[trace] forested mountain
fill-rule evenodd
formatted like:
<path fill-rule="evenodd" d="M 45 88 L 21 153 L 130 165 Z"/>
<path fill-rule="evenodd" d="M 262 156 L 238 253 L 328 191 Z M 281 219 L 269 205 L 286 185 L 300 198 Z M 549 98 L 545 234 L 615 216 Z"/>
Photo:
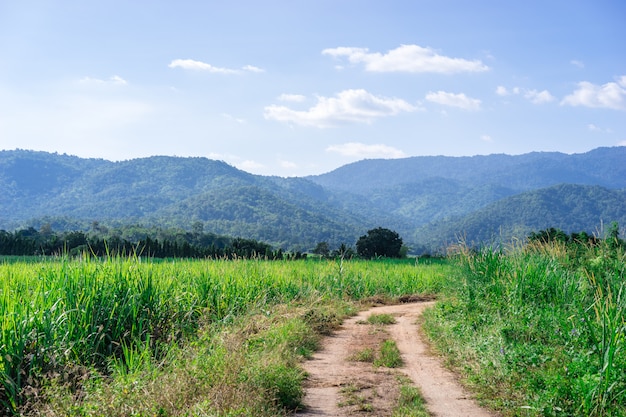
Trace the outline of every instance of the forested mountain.
<path fill-rule="evenodd" d="M 612 190 L 598 186 L 563 184 L 526 192 L 502 199 L 470 214 L 433 222 L 418 229 L 412 237 L 428 247 L 441 245 L 442 241 L 452 243 L 465 240 L 470 244 L 496 244 L 500 242 L 510 242 L 514 237 L 522 238 L 527 236 L 532 232 L 554 227 L 568 233 L 585 231 L 592 235 L 602 236 L 614 221 L 623 226 L 626 225 L 626 189 Z"/>
<path fill-rule="evenodd" d="M 626 147 L 597 148 L 585 154 L 533 153 L 518 156 L 500 155 L 465 157 L 417 157 L 389 160 L 366 160 L 347 165 L 326 174 L 301 178 L 284 178 L 253 175 L 237 169 L 223 162 L 206 159 L 157 156 L 118 162 L 23 150 L 0 151 L 0 229 L 11 230 L 22 227 L 47 225 L 54 229 L 87 228 L 95 221 L 105 224 L 142 224 L 150 226 L 190 228 L 200 223 L 208 232 L 261 240 L 285 249 L 311 250 L 317 242 L 326 241 L 332 248 L 344 243 L 351 245 L 368 230 L 380 226 L 396 230 L 414 251 L 435 249 L 463 234 L 470 241 L 486 241 L 513 236 L 524 237 L 528 232 L 546 227 L 557 227 L 567 231 L 596 231 L 603 222 L 617 221 L 626 226 Z"/>
<path fill-rule="evenodd" d="M 421 226 L 454 216 L 464 216 L 504 198 L 525 192 L 562 184 L 597 185 L 612 189 L 626 189 L 626 147 L 598 148 L 587 153 L 571 155 L 551 152 L 536 152 L 517 156 L 495 155 L 464 157 L 416 157 L 386 160 L 365 160 L 346 165 L 326 174 L 307 178 L 330 190 L 339 191 L 341 196 L 347 193 L 356 193 L 396 217 L 410 219 L 412 226 Z"/>
<path fill-rule="evenodd" d="M 365 160 L 346 165 L 328 173 L 307 178 L 329 189 L 344 190 L 368 195 L 376 190 L 404 184 L 410 184 L 434 178 L 441 178 L 454 181 L 466 186 L 499 185 L 519 192 L 564 183 L 588 185 L 598 185 L 610 188 L 626 188 L 626 147 L 614 147 L 610 148 L 598 148 L 586 153 L 572 155 L 553 152 L 536 152 L 515 156 L 499 154 L 465 157 L 423 156 L 400 159 L 387 159 Z"/>

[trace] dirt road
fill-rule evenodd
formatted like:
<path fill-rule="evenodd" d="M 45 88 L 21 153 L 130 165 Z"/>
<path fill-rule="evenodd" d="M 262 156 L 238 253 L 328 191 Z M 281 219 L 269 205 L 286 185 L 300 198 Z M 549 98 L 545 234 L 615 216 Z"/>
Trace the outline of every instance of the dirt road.
<path fill-rule="evenodd" d="M 304 401 L 306 408 L 297 416 L 349 416 L 368 411 L 367 415 L 384 416 L 390 415 L 398 399 L 398 372 L 408 376 L 414 384 L 420 388 L 428 409 L 433 416 L 450 417 L 492 417 L 496 415 L 479 407 L 458 383 L 454 375 L 443 367 L 438 358 L 430 354 L 415 322 L 426 308 L 433 305 L 431 301 L 375 307 L 345 321 L 335 334 L 325 339 L 322 349 L 304 364 L 308 377 Z M 395 340 L 405 364 L 396 370 L 374 366 L 370 363 L 354 360 L 354 355 L 368 348 L 376 349 L 385 338 Z M 396 320 L 395 324 L 375 327 L 363 324 L 371 314 L 392 314 Z"/>

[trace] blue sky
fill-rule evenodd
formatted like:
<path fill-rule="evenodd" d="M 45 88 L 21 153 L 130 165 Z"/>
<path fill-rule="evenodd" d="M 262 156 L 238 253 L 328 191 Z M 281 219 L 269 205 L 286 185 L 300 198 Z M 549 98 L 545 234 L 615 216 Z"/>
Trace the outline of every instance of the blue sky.
<path fill-rule="evenodd" d="M 436 0 L 393 1 L 347 0 L 282 1 L 0 0 L 0 149 L 32 149 L 113 160 L 122 160 L 155 155 L 201 156 L 225 161 L 248 172 L 266 175 L 295 176 L 323 173 L 359 159 L 435 155 L 520 154 L 534 151 L 585 152 L 599 146 L 626 146 L 626 3 L 621 0 L 560 1 Z"/>

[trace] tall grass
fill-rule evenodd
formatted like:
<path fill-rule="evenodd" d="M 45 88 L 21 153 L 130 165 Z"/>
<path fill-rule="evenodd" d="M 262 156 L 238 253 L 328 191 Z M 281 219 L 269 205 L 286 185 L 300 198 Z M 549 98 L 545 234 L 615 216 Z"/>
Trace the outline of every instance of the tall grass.
<path fill-rule="evenodd" d="M 151 361 L 165 360 L 173 347 L 197 338 L 198 330 L 207 326 L 223 326 L 236 321 L 238 317 L 253 308 L 268 312 L 281 303 L 306 303 L 312 300 L 360 300 L 375 296 L 396 297 L 407 294 L 437 292 L 441 287 L 447 270 L 445 265 L 419 266 L 412 262 L 388 261 L 371 262 L 361 261 L 329 261 L 195 260 L 154 261 L 131 257 L 100 260 L 87 257 L 79 260 L 63 259 L 22 262 L 14 260 L 0 264 L 0 316 L 3 324 L 0 345 L 0 400 L 4 414 L 15 413 L 40 395 L 43 382 L 62 375 L 67 379 L 82 380 L 94 375 L 131 372 Z M 81 381 L 69 381 L 75 385 Z"/>
<path fill-rule="evenodd" d="M 625 416 L 626 412 L 626 259 L 623 249 L 606 245 L 580 247 L 556 243 L 531 245 L 524 248 L 515 248 L 508 252 L 487 250 L 477 252 L 467 251 L 460 257 L 466 272 L 457 276 L 457 285 L 446 300 L 427 314 L 427 330 L 442 350 L 450 353 L 454 361 L 481 393 L 481 398 L 510 415 Z"/>

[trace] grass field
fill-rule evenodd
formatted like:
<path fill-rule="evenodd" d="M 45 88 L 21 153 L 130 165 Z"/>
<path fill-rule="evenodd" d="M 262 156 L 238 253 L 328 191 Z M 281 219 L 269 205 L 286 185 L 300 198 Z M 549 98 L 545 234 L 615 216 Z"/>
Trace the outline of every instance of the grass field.
<path fill-rule="evenodd" d="M 2 320 L 0 400 L 6 414 L 35 414 L 45 408 L 45 415 L 182 415 L 180 410 L 198 409 L 193 415 L 273 415 L 296 407 L 301 397 L 301 374 L 296 362 L 313 351 L 318 335 L 326 333 L 354 308 L 354 303 L 372 297 L 394 298 L 402 295 L 440 292 L 450 267 L 446 264 L 416 264 L 415 260 L 393 261 L 345 261 L 181 260 L 159 261 L 131 258 L 73 260 L 65 258 L 35 261 L 12 259 L 0 265 L 0 311 Z"/>
<path fill-rule="evenodd" d="M 524 416 L 626 416 L 626 256 L 622 247 L 603 242 L 596 246 L 567 245 L 560 243 L 532 245 L 507 251 L 467 251 L 461 255 L 462 268 L 448 288 L 446 298 L 433 309 L 426 312 L 426 330 L 430 337 L 449 360 L 478 392 L 482 401 L 499 410 L 505 415 Z"/>
<path fill-rule="evenodd" d="M 411 260 L 338 261 L 313 259 L 294 261 L 234 260 L 155 260 L 135 258 L 91 259 L 8 259 L 0 264 L 0 309 L 2 324 L 0 347 L 0 399 L 3 415 L 90 416 L 284 416 L 301 405 L 303 375 L 299 363 L 317 349 L 319 340 L 370 299 L 392 300 L 408 294 L 437 294 L 440 301 L 426 313 L 424 327 L 431 340 L 483 402 L 509 416 L 626 416 L 626 257 L 623 247 L 602 243 L 596 246 L 532 245 L 504 251 L 462 251 L 457 257 L 428 263 Z"/>

